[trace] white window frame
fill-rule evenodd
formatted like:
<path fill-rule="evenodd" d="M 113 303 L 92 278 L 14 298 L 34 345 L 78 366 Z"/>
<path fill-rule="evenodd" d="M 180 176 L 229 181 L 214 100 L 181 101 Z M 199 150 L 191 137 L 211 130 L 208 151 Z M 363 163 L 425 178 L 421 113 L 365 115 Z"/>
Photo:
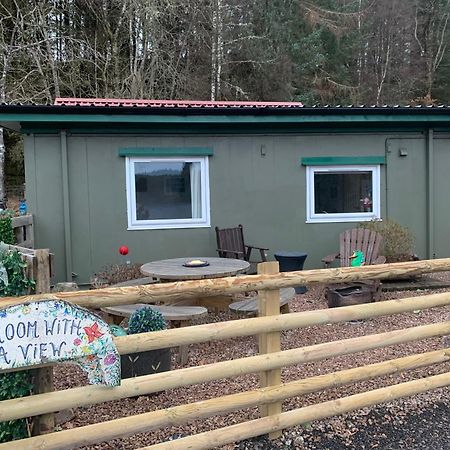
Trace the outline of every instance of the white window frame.
<path fill-rule="evenodd" d="M 380 165 L 339 165 L 333 166 L 307 166 L 306 180 L 307 182 L 307 216 L 306 223 L 319 223 L 342 222 L 355 222 L 368 221 L 376 219 L 381 219 L 380 196 Z M 372 212 L 342 213 L 319 214 L 314 212 L 315 208 L 314 199 L 315 199 L 314 184 L 314 177 L 316 173 L 346 172 L 344 171 L 355 172 L 363 172 L 372 171 Z"/>
<path fill-rule="evenodd" d="M 127 202 L 128 230 L 170 229 L 183 228 L 195 228 L 210 227 L 210 203 L 209 180 L 209 161 L 207 156 L 203 157 L 126 157 L 126 180 Z M 200 163 L 201 171 L 201 183 L 202 213 L 200 218 L 178 219 L 137 220 L 136 213 L 135 169 L 135 163 L 145 163 L 147 162 L 179 162 L 184 163 L 189 162 L 196 163 Z"/>

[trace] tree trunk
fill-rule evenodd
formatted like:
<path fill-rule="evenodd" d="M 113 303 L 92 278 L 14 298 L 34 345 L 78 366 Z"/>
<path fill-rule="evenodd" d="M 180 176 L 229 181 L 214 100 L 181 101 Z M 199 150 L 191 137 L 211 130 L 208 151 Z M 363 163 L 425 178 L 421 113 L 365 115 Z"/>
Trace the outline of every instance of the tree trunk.
<path fill-rule="evenodd" d="M 0 207 L 2 210 L 6 209 L 6 199 L 5 178 L 5 154 L 4 135 L 3 128 L 0 127 Z"/>

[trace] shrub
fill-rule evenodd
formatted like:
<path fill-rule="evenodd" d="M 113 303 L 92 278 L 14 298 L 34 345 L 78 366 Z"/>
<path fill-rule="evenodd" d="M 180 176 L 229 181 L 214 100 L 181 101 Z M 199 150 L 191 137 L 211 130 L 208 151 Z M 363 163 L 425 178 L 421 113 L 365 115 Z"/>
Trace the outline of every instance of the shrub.
<path fill-rule="evenodd" d="M 158 311 L 148 306 L 140 308 L 131 314 L 128 323 L 128 334 L 134 334 L 162 330 L 166 328 L 166 322 L 162 314 Z"/>
<path fill-rule="evenodd" d="M 8 210 L 0 213 L 0 241 L 5 242 L 3 243 L 14 245 L 16 242 L 15 235 L 12 226 L 12 213 Z"/>
<path fill-rule="evenodd" d="M 30 371 L 19 371 L 10 373 L 0 374 L 0 401 L 29 395 L 32 387 L 31 382 Z M 0 422 L 0 443 L 25 438 L 29 436 L 27 419 L 20 419 L 4 422 Z"/>
<path fill-rule="evenodd" d="M 16 251 L 6 250 L 0 246 L 0 296 L 17 296 L 26 294 L 30 288 L 35 287 L 35 282 L 27 278 L 24 271 L 27 265 L 22 259 L 20 254 Z M 3 276 L 1 266 L 3 266 L 6 271 L 6 277 Z"/>
<path fill-rule="evenodd" d="M 386 219 L 382 221 L 372 221 L 359 224 L 360 227 L 366 228 L 377 232 L 383 236 L 383 248 L 380 254 L 384 255 L 388 263 L 393 262 L 408 261 L 414 259 L 413 253 L 414 241 L 414 236 L 409 228 L 401 225 L 392 219 Z"/>
<path fill-rule="evenodd" d="M 112 285 L 123 282 L 131 280 L 140 278 L 144 275 L 139 271 L 142 264 L 138 263 L 133 264 L 115 264 L 107 266 L 98 271 L 92 279 L 92 283 L 94 287 L 101 287 L 105 285 Z"/>
<path fill-rule="evenodd" d="M 20 254 L 16 251 L 9 251 L 3 243 L 0 247 L 0 273 L 0 296 L 8 296 L 21 295 L 27 292 L 30 287 L 34 286 L 34 282 L 28 279 L 23 271 L 26 265 L 22 260 Z M 16 372 L 0 374 L 0 400 L 5 400 L 29 395 L 32 387 L 30 371 L 20 371 Z M 7 442 L 12 440 L 25 438 L 29 436 L 28 427 L 28 423 L 26 419 L 20 419 L 0 423 L 0 442 Z"/>

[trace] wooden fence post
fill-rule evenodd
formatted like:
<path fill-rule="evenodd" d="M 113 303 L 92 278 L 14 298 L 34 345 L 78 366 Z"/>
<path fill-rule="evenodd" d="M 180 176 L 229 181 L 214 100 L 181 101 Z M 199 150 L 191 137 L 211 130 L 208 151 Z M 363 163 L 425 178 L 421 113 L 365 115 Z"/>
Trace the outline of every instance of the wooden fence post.
<path fill-rule="evenodd" d="M 50 292 L 50 254 L 49 249 L 35 249 L 34 252 L 33 277 L 36 283 L 35 288 L 35 293 L 38 294 Z"/>
<path fill-rule="evenodd" d="M 50 292 L 50 254 L 48 249 L 37 249 L 34 251 L 33 272 L 33 276 L 35 283 L 35 290 L 36 294 L 40 294 Z M 34 388 L 33 390 L 35 394 L 50 392 L 54 391 L 53 376 L 53 366 L 36 369 L 34 373 Z M 53 432 L 55 427 L 55 413 L 49 413 L 35 417 L 33 424 L 32 435 L 38 435 Z"/>
<path fill-rule="evenodd" d="M 280 314 L 280 292 L 277 288 L 276 290 L 262 290 L 258 291 L 258 301 L 259 317 L 278 315 Z M 262 354 L 277 352 L 281 350 L 281 332 L 271 332 L 259 335 L 259 353 Z M 267 387 L 281 384 L 281 369 L 275 369 L 260 373 L 260 383 L 261 387 Z M 261 417 L 279 414 L 282 412 L 282 403 L 279 401 L 269 404 L 260 406 Z M 258 264 L 258 274 L 274 274 L 279 273 L 279 262 L 266 262 Z M 281 436 L 282 431 L 269 432 L 269 439 L 275 439 Z"/>

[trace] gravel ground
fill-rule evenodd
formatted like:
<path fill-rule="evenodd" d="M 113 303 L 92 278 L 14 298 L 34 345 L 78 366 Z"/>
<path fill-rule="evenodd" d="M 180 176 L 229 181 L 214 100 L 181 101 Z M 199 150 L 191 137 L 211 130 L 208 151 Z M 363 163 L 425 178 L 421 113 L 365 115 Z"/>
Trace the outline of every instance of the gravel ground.
<path fill-rule="evenodd" d="M 223 446 L 220 450 L 294 449 L 309 450 L 368 449 L 450 449 L 450 395 L 447 389 L 439 390 L 392 402 L 286 430 L 281 438 L 274 441 L 261 437 Z M 249 390 L 258 387 L 258 376 L 252 374 L 188 387 L 169 390 L 154 395 L 116 401 L 77 409 L 75 419 L 61 426 L 63 429 L 76 427 L 223 395 Z M 282 349 L 296 348 L 308 345 L 443 321 L 450 319 L 450 306 L 387 317 L 382 317 L 363 321 L 322 326 L 316 326 L 301 330 L 290 330 L 282 333 Z M 284 382 L 427 351 L 442 348 L 442 338 L 434 338 L 356 354 L 338 357 L 324 361 L 293 366 L 282 370 L 282 377 Z M 134 449 L 143 446 L 253 419 L 258 418 L 258 408 L 249 408 L 229 414 L 191 422 L 183 426 L 172 427 L 91 446 L 84 449 Z M 282 403 L 284 411 L 394 384 L 450 371 L 450 362 L 396 375 L 387 376 L 351 385 L 293 398 Z M 188 366 L 195 366 L 257 354 L 256 340 L 253 336 L 205 344 L 191 345 Z M 293 312 L 327 308 L 323 286 L 312 287 L 306 294 L 296 296 L 290 307 Z M 74 366 L 60 365 L 55 370 L 56 389 L 64 389 L 87 384 L 84 375 Z M 444 290 L 421 290 L 383 293 L 383 300 L 436 293 Z M 227 312 L 216 315 L 211 314 L 197 324 L 236 319 Z M 433 275 L 437 278 L 450 280 L 450 273 Z M 178 367 L 174 358 L 174 368 Z"/>

